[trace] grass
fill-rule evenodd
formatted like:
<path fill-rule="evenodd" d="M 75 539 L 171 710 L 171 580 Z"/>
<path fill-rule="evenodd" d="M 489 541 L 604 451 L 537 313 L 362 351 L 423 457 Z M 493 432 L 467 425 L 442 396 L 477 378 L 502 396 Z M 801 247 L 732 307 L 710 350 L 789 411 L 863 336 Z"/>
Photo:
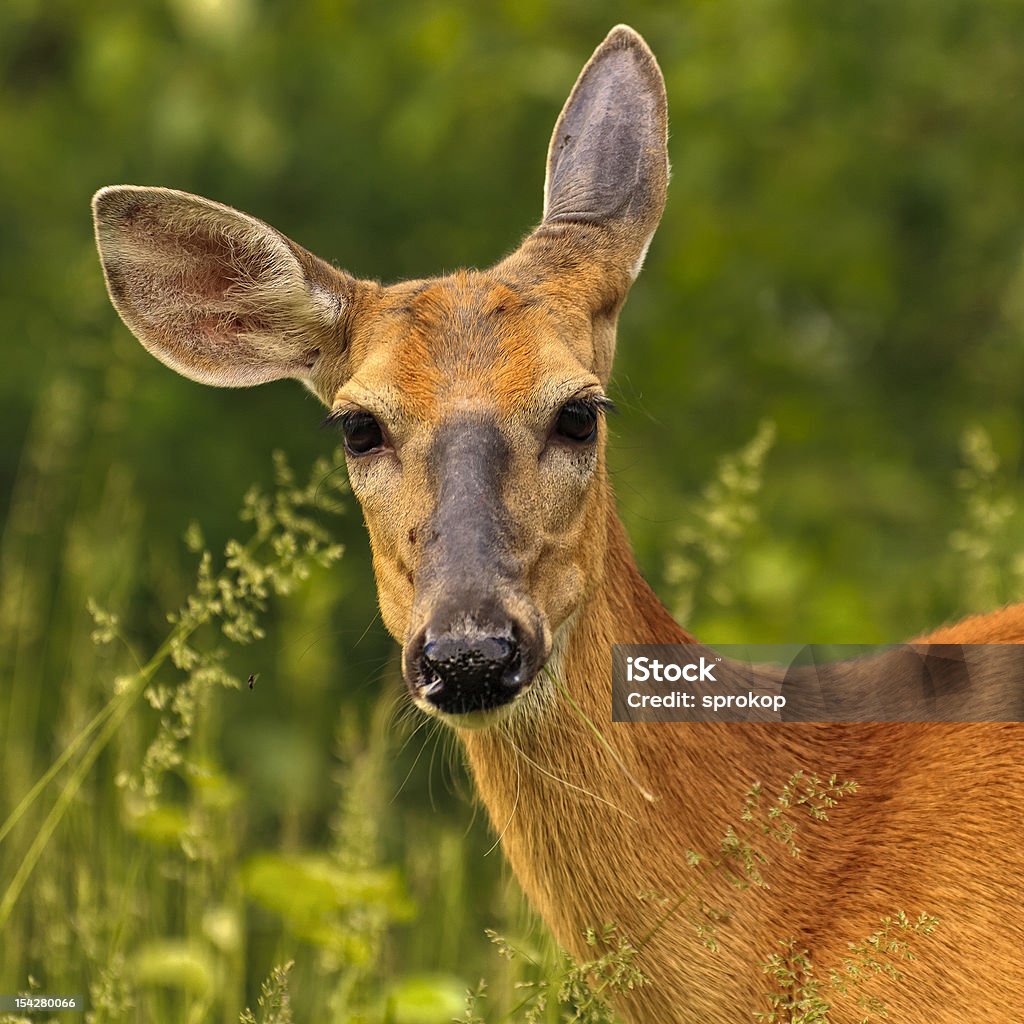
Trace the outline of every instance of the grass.
<path fill-rule="evenodd" d="M 148 558 L 142 500 L 124 466 L 108 465 L 75 490 L 74 458 L 100 463 L 79 441 L 88 402 L 74 381 L 57 379 L 43 399 L 27 441 L 0 547 L 0 667 L 2 671 L 0 809 L 0 990 L 83 994 L 87 1024 L 316 1021 L 373 1024 L 522 1021 L 531 1024 L 612 1020 L 605 995 L 643 981 L 632 965 L 632 946 L 609 925 L 595 921 L 593 962 L 575 965 L 560 953 L 525 907 L 482 818 L 468 806 L 469 785 L 449 735 L 406 714 L 397 686 L 371 698 L 380 677 L 395 679 L 394 663 L 369 671 L 339 658 L 329 643 L 337 609 L 366 596 L 369 580 L 350 581 L 329 521 L 350 504 L 337 454 L 316 464 L 304 483 L 277 457 L 272 490 L 250 490 L 241 508 L 245 536 L 214 556 L 197 525 L 188 527 L 185 547 L 199 565 L 189 586 L 179 568 Z M 677 538 L 677 604 L 738 600 L 738 578 L 718 590 L 703 585 L 737 545 L 756 544 L 757 495 L 773 435 L 767 426 L 738 455 L 727 457 Z M 973 430 L 964 442 L 964 523 L 951 540 L 950 564 L 989 605 L 1019 595 L 1022 575 L 1009 559 L 1019 506 L 984 435 Z M 779 1001 L 762 1019 L 776 1021 L 803 999 L 808 1020 L 828 1020 L 823 985 L 799 949 L 786 945 L 765 964 L 779 986 Z M 695 878 L 730 863 L 756 885 L 762 857 L 751 841 L 762 821 L 758 794 L 715 856 L 692 855 Z M 862 969 L 891 932 L 926 933 L 928 923 L 895 916 L 845 968 Z M 825 783 L 796 780 L 791 800 L 821 810 Z M 652 905 L 652 925 L 686 908 L 686 898 Z M 787 844 L 792 837 L 777 821 L 775 839 Z M 720 940 L 705 921 L 708 949 Z"/>
<path fill-rule="evenodd" d="M 142 504 L 122 466 L 80 490 L 71 462 L 91 459 L 82 435 L 86 397 L 70 383 L 57 381 L 46 396 L 32 426 L 0 548 L 0 658 L 4 674 L 0 787 L 0 991 L 64 992 L 85 996 L 88 1022 L 238 1021 L 245 1011 L 263 1020 L 439 1020 L 461 1013 L 466 992 L 491 965 L 484 929 L 491 924 L 540 949 L 545 941 L 507 878 L 489 832 L 456 791 L 470 789 L 447 737 L 395 713 L 397 691 L 347 701 L 324 685 L 332 660 L 319 648 L 338 600 L 340 548 L 327 538 L 331 514 L 348 501 L 337 452 L 299 484 L 279 457 L 271 492 L 250 491 L 242 506 L 245 537 L 214 557 L 195 524 L 188 528 L 185 547 L 199 563 L 190 589 L 181 574 L 145 563 Z M 494 989 L 514 995 L 520 968 L 501 964 L 489 972 Z M 154 615 L 154 591 L 175 592 L 175 612 Z M 290 962 L 291 997 L 285 1001 L 283 965 Z M 306 729 L 327 719 L 325 742 Z M 275 644 L 262 636 L 268 617 L 274 622 Z"/>

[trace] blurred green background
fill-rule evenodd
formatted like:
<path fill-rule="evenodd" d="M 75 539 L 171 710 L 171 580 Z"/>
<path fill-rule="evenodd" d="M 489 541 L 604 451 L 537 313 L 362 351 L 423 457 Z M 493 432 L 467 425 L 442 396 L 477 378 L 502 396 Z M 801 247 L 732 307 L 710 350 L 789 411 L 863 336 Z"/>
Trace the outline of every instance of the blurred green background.
<path fill-rule="evenodd" d="M 117 613 L 135 655 L 155 652 L 192 584 L 195 559 L 181 535 L 197 519 L 213 552 L 244 531 L 236 512 L 250 483 L 271 486 L 270 451 L 281 448 L 300 473 L 339 440 L 320 429 L 317 403 L 294 383 L 241 391 L 202 389 L 146 356 L 109 307 L 92 241 L 88 199 L 105 183 L 159 184 L 199 193 L 251 212 L 351 273 L 388 280 L 495 262 L 538 220 L 548 134 L 580 67 L 613 24 L 627 20 L 645 35 L 663 65 L 670 99 L 673 178 L 666 216 L 620 323 L 611 459 L 621 510 L 648 578 L 702 639 L 724 642 L 887 642 L 1018 596 L 1024 576 L 1021 482 L 1024 389 L 1024 7 L 1008 0 L 569 2 L 386 2 L 199 0 L 136 3 L 11 0 L 0 8 L 0 429 L 0 758 L 0 817 L 6 818 L 133 667 L 125 646 L 93 646 L 87 598 Z M 236 1020 L 274 964 L 295 958 L 299 1019 L 429 1021 L 451 1017 L 428 1007 L 488 975 L 498 1008 L 516 980 L 482 935 L 489 925 L 542 941 L 521 907 L 447 740 L 382 720 L 399 697 L 392 644 L 380 626 L 361 516 L 352 502 L 332 530 L 347 547 L 341 562 L 268 610 L 265 640 L 227 654 L 231 672 L 258 685 L 210 692 L 200 738 L 181 737 L 185 767 L 201 755 L 223 788 L 216 817 L 183 770 L 146 803 L 146 828 L 135 827 L 121 773 L 133 771 L 160 716 L 141 703 L 80 779 L 16 895 L 8 887 L 67 783 L 65 768 L 1 839 L 0 993 L 28 985 L 91 994 L 92 1020 Z M 367 924 L 354 897 L 324 906 L 367 944 L 362 962 L 291 920 L 266 891 L 327 884 L 300 856 L 321 852 L 344 874 L 342 847 L 367 834 L 365 869 L 394 868 Z M 774 446 L 745 447 L 765 420 L 774 424 Z"/>

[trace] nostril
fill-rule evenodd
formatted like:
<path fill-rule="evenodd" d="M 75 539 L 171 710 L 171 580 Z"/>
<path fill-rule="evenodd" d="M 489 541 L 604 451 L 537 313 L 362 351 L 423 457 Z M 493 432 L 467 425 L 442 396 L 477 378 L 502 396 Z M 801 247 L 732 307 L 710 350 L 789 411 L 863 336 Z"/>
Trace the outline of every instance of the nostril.
<path fill-rule="evenodd" d="M 481 655 L 497 666 L 507 666 L 514 656 L 516 649 L 511 639 L 490 637 L 483 640 L 480 646 Z"/>
<path fill-rule="evenodd" d="M 423 650 L 423 660 L 433 671 L 445 681 L 460 677 L 484 681 L 495 675 L 501 675 L 518 660 L 518 647 L 511 638 L 487 637 L 472 640 L 462 637 L 444 636 L 427 643 Z"/>

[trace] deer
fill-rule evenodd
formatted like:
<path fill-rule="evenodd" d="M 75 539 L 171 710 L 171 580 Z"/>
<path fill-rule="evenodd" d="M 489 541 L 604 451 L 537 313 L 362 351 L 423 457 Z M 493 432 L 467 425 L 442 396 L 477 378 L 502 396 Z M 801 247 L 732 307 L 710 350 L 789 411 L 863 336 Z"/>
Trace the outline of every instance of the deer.
<path fill-rule="evenodd" d="M 93 199 L 96 238 L 109 295 L 123 322 L 157 359 L 194 381 L 223 388 L 297 378 L 322 401 L 343 434 L 348 477 L 368 530 L 382 622 L 401 647 L 401 672 L 410 702 L 457 732 L 479 795 L 520 885 L 563 949 L 585 958 L 585 930 L 610 922 L 632 942 L 646 983 L 615 995 L 617 1011 L 632 1024 L 734 1024 L 762 1008 L 771 983 L 760 966 L 779 941 L 792 935 L 817 966 L 832 967 L 899 907 L 935 915 L 940 925 L 916 947 L 917 960 L 878 985 L 893 1020 L 908 1024 L 1024 1021 L 1024 844 L 1016 833 L 1024 801 L 1024 726 L 1013 722 L 722 723 L 678 724 L 610 721 L 609 651 L 617 643 L 699 645 L 670 615 L 640 574 L 617 509 L 606 463 L 608 389 L 619 316 L 663 212 L 669 178 L 666 89 L 656 58 L 639 33 L 621 24 L 610 32 L 583 68 L 559 116 L 548 149 L 541 221 L 515 250 L 491 267 L 384 285 L 339 270 L 258 219 L 216 202 L 172 189 L 124 185 L 102 188 Z M 664 914 L 643 893 L 674 897 L 693 877 L 686 851 L 715 850 L 753 783 L 779 788 L 797 771 L 831 773 L 859 784 L 811 834 L 798 861 L 784 855 L 772 864 L 770 883 L 737 896 L 725 874 L 709 875 L 704 900 L 734 907 L 711 954 L 685 914 Z M 920 644 L 1024 644 L 1024 604 L 947 625 L 919 640 Z M 836 995 L 828 1020 L 848 1024 L 865 1016 L 852 999 Z"/>

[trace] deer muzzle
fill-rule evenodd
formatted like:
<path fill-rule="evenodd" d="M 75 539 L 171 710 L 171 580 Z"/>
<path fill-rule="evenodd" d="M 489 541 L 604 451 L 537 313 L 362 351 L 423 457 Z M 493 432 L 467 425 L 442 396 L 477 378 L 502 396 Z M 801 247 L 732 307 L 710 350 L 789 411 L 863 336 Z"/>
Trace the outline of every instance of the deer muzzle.
<path fill-rule="evenodd" d="M 509 447 L 495 421 L 478 415 L 464 415 L 447 421 L 438 431 L 430 461 L 436 500 L 430 523 L 422 531 L 412 624 L 404 650 L 404 675 L 412 695 L 435 711 L 454 716 L 494 710 L 511 702 L 529 685 L 545 663 L 550 648 L 542 615 L 523 592 L 524 560 L 516 550 L 518 532 L 502 496 L 502 482 L 508 479 Z"/>

